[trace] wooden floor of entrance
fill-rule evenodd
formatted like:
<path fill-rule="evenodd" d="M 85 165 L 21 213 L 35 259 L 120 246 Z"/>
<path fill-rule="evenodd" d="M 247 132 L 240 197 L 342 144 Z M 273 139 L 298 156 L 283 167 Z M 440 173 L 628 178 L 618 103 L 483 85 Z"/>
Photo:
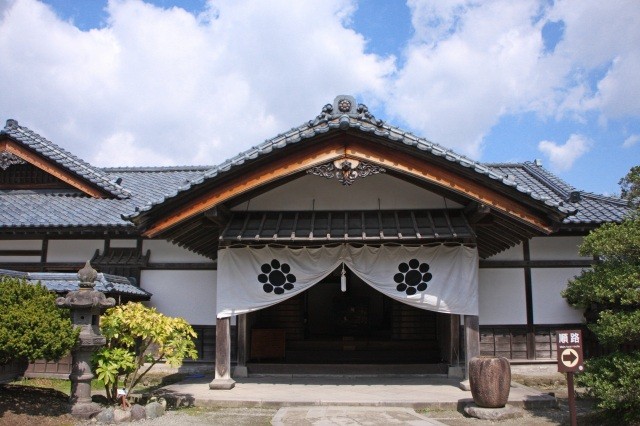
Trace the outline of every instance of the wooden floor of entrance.
<path fill-rule="evenodd" d="M 373 289 L 352 273 L 348 271 L 347 292 L 340 291 L 340 271 L 336 271 L 324 280 L 305 292 L 273 306 L 248 315 L 249 345 L 248 351 L 250 363 L 323 364 L 446 364 L 450 363 L 452 329 L 450 315 L 418 309 L 394 300 Z"/>

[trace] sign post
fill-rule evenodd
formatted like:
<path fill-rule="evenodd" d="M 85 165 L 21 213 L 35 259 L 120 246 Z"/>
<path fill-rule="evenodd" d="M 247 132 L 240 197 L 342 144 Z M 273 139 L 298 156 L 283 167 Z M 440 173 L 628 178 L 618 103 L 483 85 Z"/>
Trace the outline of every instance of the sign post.
<path fill-rule="evenodd" d="M 563 330 L 557 332 L 557 347 L 558 371 L 566 373 L 567 377 L 568 395 L 570 415 L 570 422 L 571 426 L 577 426 L 575 397 L 573 376 L 575 371 L 583 371 L 583 351 L 582 334 L 581 330 Z"/>

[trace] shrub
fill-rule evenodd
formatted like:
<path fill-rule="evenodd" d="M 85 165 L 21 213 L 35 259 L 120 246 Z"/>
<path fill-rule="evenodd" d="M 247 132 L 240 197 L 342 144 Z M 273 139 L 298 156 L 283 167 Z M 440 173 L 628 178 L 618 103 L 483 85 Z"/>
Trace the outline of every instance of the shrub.
<path fill-rule="evenodd" d="M 67 354 L 76 343 L 79 331 L 73 328 L 68 310 L 59 308 L 55 304 L 55 295 L 51 293 L 43 286 L 29 284 L 24 280 L 7 277 L 0 277 L 0 364 L 4 364 L 13 360 L 26 359 L 32 362 L 38 359 L 56 360 Z"/>
<path fill-rule="evenodd" d="M 640 353 L 626 353 L 616 352 L 609 355 L 588 360 L 585 364 L 585 371 L 576 377 L 576 382 L 581 386 L 585 386 L 590 394 L 599 399 L 598 407 L 616 412 L 623 416 L 626 422 L 630 423 L 640 418 Z"/>
<path fill-rule="evenodd" d="M 93 359 L 94 370 L 97 374 L 97 378 L 104 382 L 108 398 L 112 400 L 116 398 L 118 384 L 122 383 L 127 390 L 127 394 L 138 384 L 141 379 L 155 364 L 164 359 L 168 364 L 174 367 L 180 366 L 185 358 L 197 359 L 197 353 L 193 339 L 197 336 L 190 325 L 182 318 L 172 318 L 159 313 L 153 308 L 148 308 L 140 303 L 129 303 L 108 309 L 101 318 L 100 328 L 107 341 L 106 346 L 95 353 Z M 150 364 L 141 372 L 145 363 Z"/>

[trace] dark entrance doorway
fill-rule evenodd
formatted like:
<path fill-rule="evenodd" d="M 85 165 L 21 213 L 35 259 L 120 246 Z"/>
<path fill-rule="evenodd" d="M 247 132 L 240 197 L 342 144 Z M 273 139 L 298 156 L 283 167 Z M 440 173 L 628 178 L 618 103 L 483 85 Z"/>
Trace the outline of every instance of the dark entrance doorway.
<path fill-rule="evenodd" d="M 348 270 L 346 292 L 340 290 L 340 268 L 322 281 L 303 293 L 273 306 L 249 315 L 250 342 L 249 359 L 253 362 L 281 362 L 303 364 L 430 364 L 443 362 L 443 352 L 441 344 L 443 331 L 449 326 L 449 316 L 415 308 L 396 301 L 373 289 Z"/>

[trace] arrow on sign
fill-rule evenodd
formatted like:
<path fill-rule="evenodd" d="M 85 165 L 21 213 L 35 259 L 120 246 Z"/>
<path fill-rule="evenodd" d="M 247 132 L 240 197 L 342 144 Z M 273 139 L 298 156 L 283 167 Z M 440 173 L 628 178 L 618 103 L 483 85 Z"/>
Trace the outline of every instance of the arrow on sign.
<path fill-rule="evenodd" d="M 561 354 L 561 358 L 562 364 L 563 364 L 567 367 L 571 368 L 577 365 L 579 361 L 580 358 L 577 351 L 575 350 L 570 348 L 566 348 Z"/>
<path fill-rule="evenodd" d="M 573 351 L 570 351 L 568 354 L 564 353 L 562 355 L 562 362 L 568 365 L 572 365 L 573 363 L 577 358 L 577 357 Z"/>

